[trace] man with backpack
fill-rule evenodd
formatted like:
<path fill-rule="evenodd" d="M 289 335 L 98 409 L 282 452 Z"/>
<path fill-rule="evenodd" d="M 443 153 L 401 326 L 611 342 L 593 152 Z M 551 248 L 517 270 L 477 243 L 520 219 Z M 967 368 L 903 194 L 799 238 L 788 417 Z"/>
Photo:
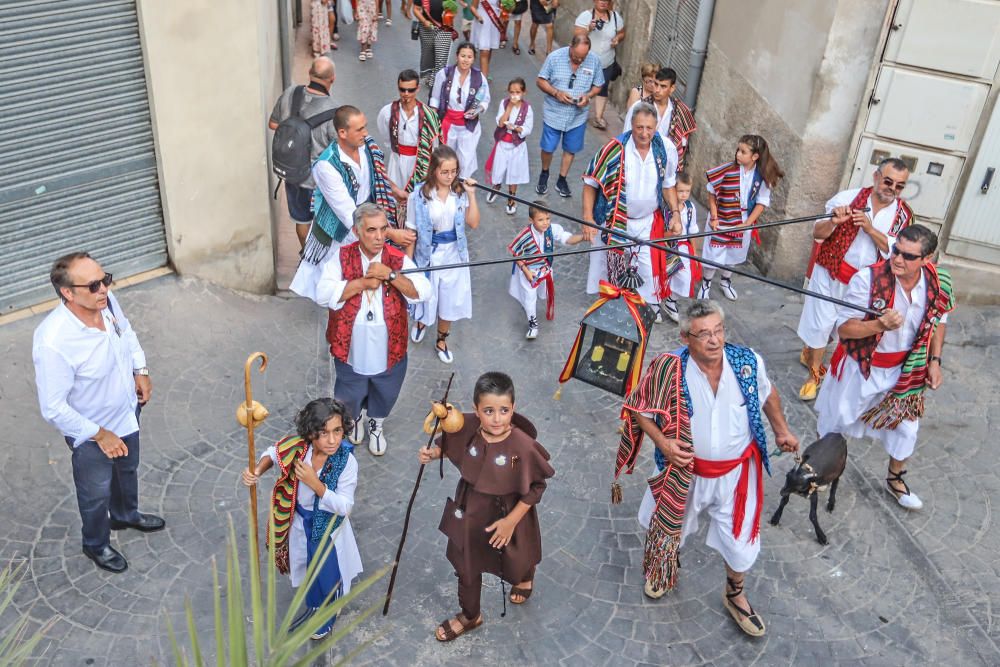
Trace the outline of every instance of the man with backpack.
<path fill-rule="evenodd" d="M 275 173 L 284 183 L 289 214 L 295 224 L 300 246 L 304 246 L 312 219 L 311 200 L 316 185 L 311 173 L 312 163 L 337 136 L 332 120 L 336 107 L 330 93 L 335 77 L 334 62 L 322 55 L 314 60 L 309 70 L 310 82 L 306 86 L 294 85 L 286 89 L 277 100 L 269 120 L 268 128 L 275 131 L 272 143 L 272 166 Z"/>

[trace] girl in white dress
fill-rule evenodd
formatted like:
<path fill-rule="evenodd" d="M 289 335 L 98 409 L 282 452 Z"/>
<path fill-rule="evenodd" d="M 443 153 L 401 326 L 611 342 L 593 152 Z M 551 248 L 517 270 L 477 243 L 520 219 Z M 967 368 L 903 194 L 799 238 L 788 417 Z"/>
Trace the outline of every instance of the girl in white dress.
<path fill-rule="evenodd" d="M 517 185 L 530 182 L 529 159 L 525 139 L 533 130 L 533 111 L 525 98 L 526 84 L 523 78 L 515 78 L 507 86 L 508 95 L 499 106 L 497 117 L 497 128 L 494 134 L 495 145 L 486 164 L 486 172 L 489 182 L 494 189 L 500 189 L 501 185 L 506 184 L 511 195 L 517 194 Z M 512 199 L 508 199 L 506 211 L 507 215 L 514 215 L 516 211 L 516 202 Z M 487 203 L 492 203 L 498 195 L 492 192 L 487 196 Z"/>
<path fill-rule="evenodd" d="M 472 11 L 476 15 L 471 32 L 471 40 L 473 44 L 480 52 L 480 66 L 484 76 L 488 77 L 492 50 L 500 48 L 501 41 L 505 40 L 506 26 L 509 17 L 503 18 L 507 13 L 501 6 L 500 0 L 473 0 L 471 4 Z M 503 28 L 504 37 L 496 23 L 500 23 Z"/>
<path fill-rule="evenodd" d="M 460 178 L 465 179 L 470 178 L 478 168 L 476 151 L 482 132 L 480 118 L 488 107 L 490 100 L 489 87 L 485 75 L 473 66 L 476 54 L 475 48 L 467 42 L 459 45 L 456 51 L 456 63 L 439 71 L 435 77 L 430 100 L 431 106 L 437 109 L 441 123 L 441 141 L 457 153 L 461 169 Z"/>
<path fill-rule="evenodd" d="M 458 178 L 460 162 L 454 150 L 445 145 L 437 147 L 431 154 L 427 181 L 416 186 L 407 203 L 406 226 L 417 233 L 416 241 L 406 249 L 418 267 L 437 266 L 470 261 L 465 227 L 478 228 L 480 215 L 475 195 L 475 181 L 467 179 L 464 185 Z M 440 361 L 451 364 L 454 358 L 446 342 L 453 321 L 472 318 L 470 268 L 464 267 L 428 272 L 432 288 L 430 298 L 425 302 L 414 306 L 411 340 L 418 344 L 424 339 L 427 327 L 437 322 L 436 350 Z"/>
<path fill-rule="evenodd" d="M 247 467 L 242 474 L 242 482 L 247 486 L 256 486 L 262 474 L 274 466 L 278 467 L 280 476 L 275 485 L 282 488 L 273 498 L 288 499 L 289 506 L 275 507 L 275 558 L 278 570 L 290 574 L 292 587 L 302 584 L 309 563 L 314 558 L 323 558 L 323 536 L 328 533 L 333 545 L 306 594 L 306 612 L 293 621 L 293 628 L 305 624 L 331 594 L 333 599 L 349 593 L 352 582 L 363 570 L 360 555 L 349 517 L 353 508 L 358 476 L 358 465 L 349 443 L 342 442 L 345 431 L 354 425 L 343 402 L 328 398 L 312 400 L 295 417 L 297 437 L 284 438 L 263 453 L 253 472 Z M 319 640 L 329 634 L 336 619 L 335 616 L 315 629 L 311 639 Z M 278 518 L 292 513 L 291 527 Z"/>

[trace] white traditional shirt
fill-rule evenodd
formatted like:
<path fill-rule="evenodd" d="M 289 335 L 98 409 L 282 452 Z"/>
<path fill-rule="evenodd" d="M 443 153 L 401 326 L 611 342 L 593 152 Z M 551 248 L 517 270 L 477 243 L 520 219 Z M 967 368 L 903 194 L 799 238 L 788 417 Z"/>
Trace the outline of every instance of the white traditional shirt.
<path fill-rule="evenodd" d="M 859 230 L 844 256 L 844 261 L 857 269 L 862 269 L 878 262 L 880 258 L 888 258 L 888 252 L 882 253 L 868 234 Z M 898 200 L 894 200 L 890 205 L 883 208 L 873 215 L 874 206 L 870 195 L 865 205 L 870 209 L 867 215 L 872 221 L 873 227 L 887 236 L 890 250 L 895 241 L 895 236 L 889 236 L 889 232 L 895 219 L 898 209 Z M 826 212 L 831 213 L 837 207 L 848 206 L 853 202 L 861 188 L 856 188 L 838 193 L 826 203 Z M 826 221 L 820 221 L 815 224 L 819 224 Z"/>
<path fill-rule="evenodd" d="M 371 195 L 371 175 L 367 148 L 363 146 L 359 150 L 360 163 L 356 162 L 335 144 L 334 149 L 338 152 L 341 162 L 353 171 L 358 185 L 356 197 L 351 197 L 346 184 L 338 171 L 326 160 L 318 161 L 313 165 L 312 172 L 317 185 L 327 203 L 333 210 L 342 223 L 351 230 L 343 243 L 353 242 L 356 238 L 353 233 L 353 213 L 358 204 L 368 201 Z"/>
<path fill-rule="evenodd" d="M 461 75 L 457 67 L 453 74 L 453 79 L 448 102 L 448 109 L 464 111 L 468 97 L 472 78 L 472 70 L 467 74 L 464 81 L 460 83 Z M 429 101 L 431 106 L 435 109 L 439 107 L 440 97 L 443 92 L 446 79 L 446 70 L 442 68 L 436 76 L 432 93 Z M 480 98 L 479 107 L 480 114 L 486 110 L 490 102 L 490 93 L 487 78 L 484 74 L 482 84 L 477 94 Z"/>
<path fill-rule="evenodd" d="M 101 310 L 104 330 L 87 326 L 62 302 L 43 320 L 34 333 L 32 355 L 35 368 L 38 397 L 43 418 L 72 440 L 75 447 L 94 437 L 102 427 L 120 437 L 132 434 L 140 429 L 136 415 L 137 399 L 133 370 L 146 367 L 146 358 L 135 333 L 114 296 L 108 291 L 108 308 Z"/>
<path fill-rule="evenodd" d="M 416 104 L 408 116 L 401 103 L 399 107 L 398 138 L 400 144 L 406 146 L 417 146 L 419 138 L 419 108 Z M 390 136 L 390 126 L 392 102 L 382 107 L 377 118 L 378 129 L 385 141 L 384 146 L 391 146 Z"/>
<path fill-rule="evenodd" d="M 685 374 L 691 401 L 691 429 L 696 457 L 708 460 L 728 460 L 740 458 L 753 437 L 750 431 L 747 411 L 737 378 L 727 358 L 723 356 L 723 367 L 717 390 L 713 393 L 709 379 L 694 360 L 689 358 Z M 772 387 L 767 375 L 763 359 L 755 353 L 757 364 L 757 391 L 761 407 L 771 392 Z"/>
<path fill-rule="evenodd" d="M 362 301 L 353 326 L 348 363 L 357 374 L 364 375 L 376 375 L 388 370 L 388 330 L 384 319 L 382 289 L 378 288 L 374 290 L 365 290 L 359 295 Z M 316 289 L 316 302 L 333 310 L 340 310 L 345 305 L 341 298 L 348 283 L 343 277 L 341 262 L 334 260 L 326 263 Z M 424 302 L 430 295 L 431 289 L 429 281 L 422 273 L 417 272 L 406 275 L 418 293 L 416 300 L 403 296 L 409 304 Z M 357 251 L 361 254 L 362 275 L 366 273 L 371 262 L 382 262 L 382 252 L 370 259 L 358 247 Z M 403 269 L 415 269 L 415 265 L 410 258 L 403 256 Z M 374 316 L 368 320 L 369 312 Z"/>

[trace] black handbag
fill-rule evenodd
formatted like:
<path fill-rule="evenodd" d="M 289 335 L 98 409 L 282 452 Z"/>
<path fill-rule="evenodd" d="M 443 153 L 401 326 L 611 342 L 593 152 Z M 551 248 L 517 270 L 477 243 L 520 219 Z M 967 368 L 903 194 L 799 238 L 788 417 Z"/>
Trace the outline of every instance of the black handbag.
<path fill-rule="evenodd" d="M 604 74 L 606 82 L 611 82 L 617 80 L 623 72 L 623 71 L 616 58 L 611 65 L 604 69 Z"/>
<path fill-rule="evenodd" d="M 416 20 L 411 21 L 411 29 L 410 34 L 411 40 L 419 40 L 419 33 L 420 23 Z"/>

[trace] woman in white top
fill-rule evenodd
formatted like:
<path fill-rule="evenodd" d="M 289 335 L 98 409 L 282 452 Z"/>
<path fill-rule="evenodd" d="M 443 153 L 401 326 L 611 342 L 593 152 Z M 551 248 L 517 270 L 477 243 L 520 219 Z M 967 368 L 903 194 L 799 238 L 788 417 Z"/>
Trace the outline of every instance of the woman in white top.
<path fill-rule="evenodd" d="M 607 124 L 603 117 L 607 106 L 610 83 L 621 75 L 621 69 L 616 60 L 615 49 L 624 39 L 626 31 L 622 15 L 613 9 L 613 0 L 594 0 L 593 9 L 581 12 L 576 19 L 574 27 L 574 35 L 588 35 L 591 41 L 591 52 L 601 60 L 605 82 L 594 101 L 595 118 L 592 124 L 599 129 L 607 129 Z"/>
<path fill-rule="evenodd" d="M 283 490 L 273 498 L 287 499 L 291 507 L 275 507 L 275 560 L 279 569 L 290 574 L 292 587 L 298 587 L 303 581 L 310 561 L 324 556 L 323 535 L 328 534 L 333 546 L 311 584 L 306 596 L 307 611 L 293 622 L 293 628 L 308 620 L 332 593 L 333 599 L 349 593 L 352 582 L 363 570 L 360 555 L 349 517 L 353 508 L 358 476 L 358 464 L 352 453 L 352 445 L 343 442 L 344 431 L 353 425 L 346 406 L 336 399 L 322 398 L 309 402 L 295 417 L 297 437 L 284 438 L 262 454 L 253 472 L 247 467 L 242 474 L 242 482 L 247 486 L 256 486 L 262 474 L 274 466 L 278 466 L 280 476 L 275 485 Z M 336 619 L 335 615 L 315 631 L 311 639 L 321 639 L 329 633 Z M 291 528 L 279 518 L 292 512 Z"/>
<path fill-rule="evenodd" d="M 468 178 L 465 185 L 458 178 L 459 160 L 454 150 L 445 145 L 436 147 L 431 156 L 427 181 L 418 185 L 408 199 L 406 226 L 416 231 L 417 241 L 406 249 L 418 267 L 437 266 L 470 261 L 465 226 L 476 229 L 481 218 L 475 196 L 474 181 Z M 427 327 L 437 322 L 436 350 L 440 361 L 451 364 L 454 358 L 446 342 L 453 321 L 472 318 L 471 280 L 469 267 L 430 271 L 431 295 L 425 302 L 414 306 L 411 340 L 418 344 L 423 340 Z"/>
<path fill-rule="evenodd" d="M 455 64 L 439 71 L 435 77 L 429 104 L 438 111 L 441 122 L 441 141 L 452 148 L 457 153 L 461 170 L 460 178 L 469 179 L 478 167 L 476 151 L 482 132 L 480 118 L 489 106 L 490 94 L 487 79 L 479 69 L 473 67 L 476 51 L 470 43 L 462 43 L 457 47 Z"/>

